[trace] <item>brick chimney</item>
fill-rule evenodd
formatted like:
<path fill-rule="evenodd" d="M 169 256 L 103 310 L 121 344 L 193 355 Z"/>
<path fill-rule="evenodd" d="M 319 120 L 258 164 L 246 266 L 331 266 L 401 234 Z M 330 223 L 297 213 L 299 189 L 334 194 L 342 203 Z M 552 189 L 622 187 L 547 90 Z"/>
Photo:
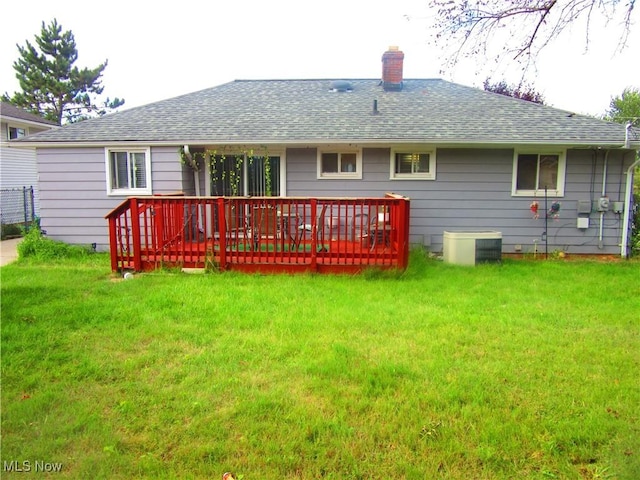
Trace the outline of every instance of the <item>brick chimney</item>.
<path fill-rule="evenodd" d="M 403 83 L 403 67 L 404 53 L 396 46 L 390 46 L 388 50 L 382 55 L 382 68 L 383 66 L 382 79 L 383 87 L 385 91 L 398 91 L 402 89 Z"/>

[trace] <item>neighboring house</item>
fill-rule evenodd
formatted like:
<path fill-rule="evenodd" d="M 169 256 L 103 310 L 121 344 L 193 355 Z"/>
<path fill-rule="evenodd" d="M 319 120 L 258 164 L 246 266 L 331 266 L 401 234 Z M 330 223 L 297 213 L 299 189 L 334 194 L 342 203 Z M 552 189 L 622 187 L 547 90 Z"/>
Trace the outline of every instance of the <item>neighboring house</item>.
<path fill-rule="evenodd" d="M 34 187 L 34 203 L 36 215 L 39 215 L 38 175 L 35 152 L 31 149 L 17 148 L 9 148 L 9 141 L 25 137 L 58 127 L 55 123 L 44 119 L 6 102 L 0 102 L 0 189 L 18 189 Z"/>
<path fill-rule="evenodd" d="M 442 252 L 444 231 L 501 231 L 503 253 L 530 252 L 542 248 L 546 237 L 550 248 L 574 254 L 619 254 L 628 232 L 624 227 L 631 196 L 627 181 L 640 146 L 639 131 L 625 126 L 436 79 L 403 79 L 403 53 L 393 48 L 383 54 L 383 79 L 323 80 L 242 80 L 60 128 L 17 142 L 36 148 L 40 174 L 42 225 L 50 237 L 73 243 L 96 243 L 101 250 L 109 248 L 105 215 L 128 196 L 176 192 L 204 195 L 359 196 L 381 196 L 388 191 L 411 197 L 410 241 Z M 185 146 L 190 159 L 207 149 L 216 160 L 194 172 L 183 161 Z M 549 209 L 556 202 L 545 233 L 545 201 Z M 229 173 L 237 168 L 240 181 L 233 189 Z M 263 162 L 246 160 L 266 155 L 271 159 L 266 170 Z M 529 208 L 534 201 L 539 203 L 538 216 Z"/>

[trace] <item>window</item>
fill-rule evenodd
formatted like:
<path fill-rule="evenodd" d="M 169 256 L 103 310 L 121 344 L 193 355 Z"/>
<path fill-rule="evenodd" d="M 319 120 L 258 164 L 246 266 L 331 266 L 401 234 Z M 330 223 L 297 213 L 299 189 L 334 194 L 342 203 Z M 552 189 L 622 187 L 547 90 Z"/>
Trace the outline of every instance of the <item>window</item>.
<path fill-rule="evenodd" d="M 26 136 L 26 131 L 24 128 L 14 127 L 9 126 L 8 129 L 8 136 L 9 140 L 21 138 Z"/>
<path fill-rule="evenodd" d="M 531 196 L 543 194 L 546 187 L 547 193 L 556 196 L 560 196 L 564 195 L 564 186 L 565 156 L 564 152 L 535 153 L 515 152 L 512 193 L 514 195 Z"/>
<path fill-rule="evenodd" d="M 362 170 L 361 153 L 358 151 L 350 151 L 331 150 L 327 151 L 318 151 L 318 178 L 353 178 L 358 179 L 362 178 Z"/>
<path fill-rule="evenodd" d="M 144 194 L 151 194 L 150 155 L 150 150 L 118 150 L 113 149 L 106 150 L 107 166 L 107 187 L 108 193 L 113 195 Z"/>
<path fill-rule="evenodd" d="M 401 149 L 391 149 L 391 179 L 420 179 L 435 180 L 435 170 L 436 166 L 435 157 L 435 151 L 423 150 Z"/>

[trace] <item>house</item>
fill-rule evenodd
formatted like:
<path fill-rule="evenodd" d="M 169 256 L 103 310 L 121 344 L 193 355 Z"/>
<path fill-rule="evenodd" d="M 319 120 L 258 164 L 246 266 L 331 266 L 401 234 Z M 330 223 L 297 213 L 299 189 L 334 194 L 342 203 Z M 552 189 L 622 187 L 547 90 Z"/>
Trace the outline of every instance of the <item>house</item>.
<path fill-rule="evenodd" d="M 39 215 L 38 175 L 36 161 L 36 156 L 34 150 L 9 148 L 9 141 L 29 136 L 44 131 L 56 128 L 57 124 L 37 116 L 6 102 L 0 102 L 0 190 L 20 189 L 33 187 L 35 215 Z M 15 200 L 18 204 L 15 209 L 20 210 L 22 199 L 19 195 L 3 196 L 3 212 L 7 210 L 8 204 Z M 18 215 L 17 218 L 6 218 L 3 214 L 3 222 L 11 224 L 14 220 L 18 222 L 22 221 L 22 215 Z M 11 212 L 9 216 L 15 216 Z"/>
<path fill-rule="evenodd" d="M 393 47 L 382 55 L 382 79 L 241 80 L 45 132 L 15 142 L 36 149 L 40 175 L 42 225 L 50 237 L 72 243 L 92 244 L 105 251 L 109 245 L 105 215 L 129 196 L 153 195 L 181 191 L 189 195 L 244 195 L 364 197 L 394 192 L 411 198 L 410 242 L 441 253 L 445 231 L 500 231 L 503 254 L 527 253 L 544 248 L 576 254 L 627 254 L 632 173 L 640 140 L 638 129 L 441 80 L 403 78 L 404 53 Z"/>

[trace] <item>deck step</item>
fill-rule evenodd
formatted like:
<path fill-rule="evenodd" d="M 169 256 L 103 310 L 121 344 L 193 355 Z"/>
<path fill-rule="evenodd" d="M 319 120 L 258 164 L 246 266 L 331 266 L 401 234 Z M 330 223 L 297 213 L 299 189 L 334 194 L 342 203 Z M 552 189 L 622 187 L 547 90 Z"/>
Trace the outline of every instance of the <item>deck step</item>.
<path fill-rule="evenodd" d="M 180 270 L 184 273 L 191 274 L 202 274 L 206 273 L 206 269 L 204 268 L 183 268 Z"/>

